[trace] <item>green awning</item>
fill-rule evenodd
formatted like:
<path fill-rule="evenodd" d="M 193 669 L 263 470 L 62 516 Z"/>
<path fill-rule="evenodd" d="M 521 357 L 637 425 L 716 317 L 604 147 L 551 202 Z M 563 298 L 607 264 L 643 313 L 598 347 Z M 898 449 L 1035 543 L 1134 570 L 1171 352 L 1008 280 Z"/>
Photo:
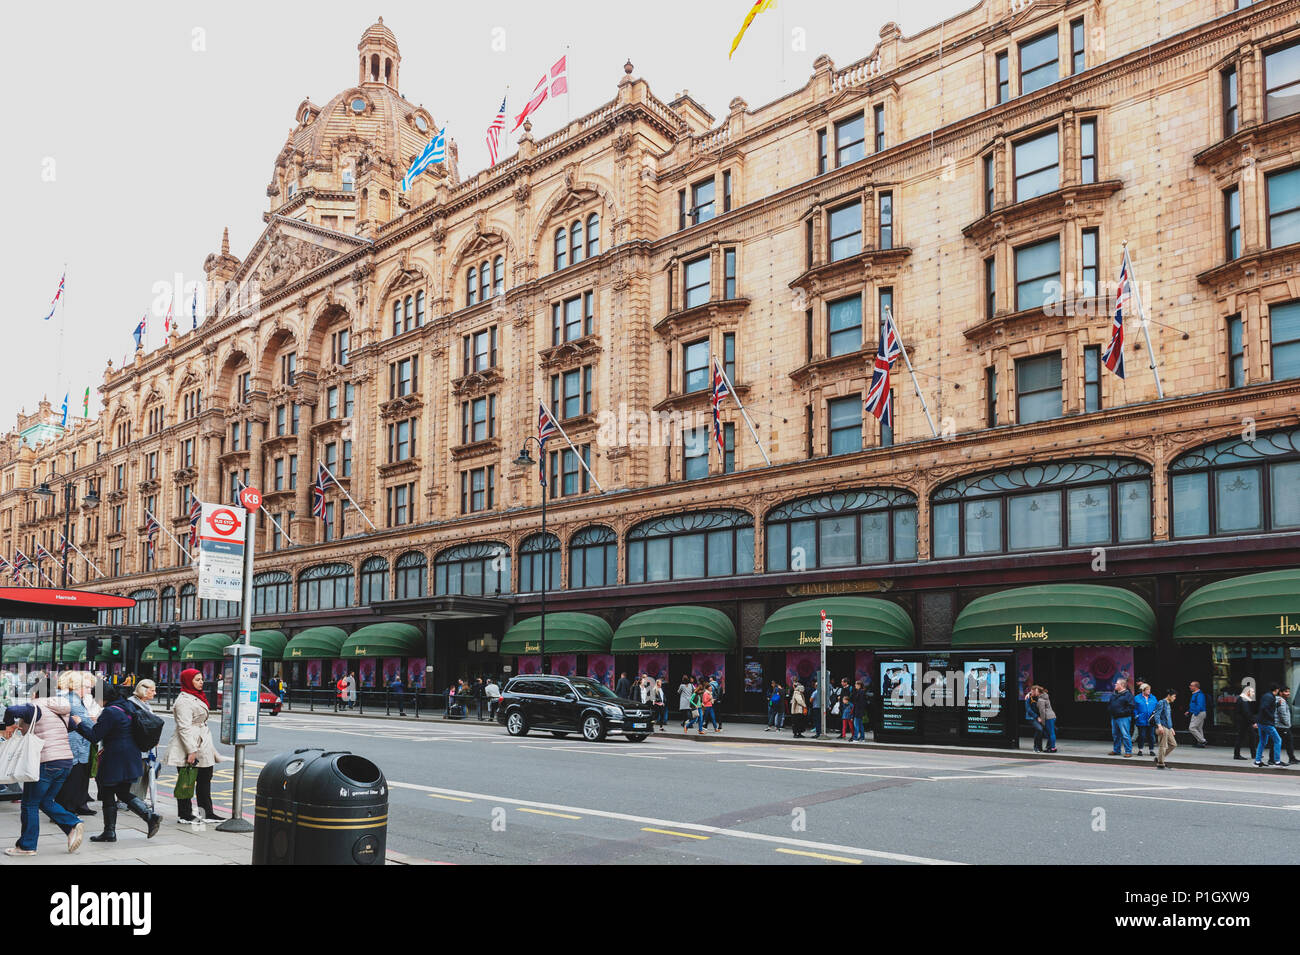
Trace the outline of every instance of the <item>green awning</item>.
<path fill-rule="evenodd" d="M 86 644 L 84 640 L 80 641 L 71 641 L 66 643 L 62 646 L 60 658 L 62 662 L 68 663 L 79 662 L 83 660 Z"/>
<path fill-rule="evenodd" d="M 335 659 L 341 656 L 342 646 L 347 637 L 346 632 L 339 627 L 331 626 L 319 626 L 306 629 L 293 636 L 289 641 L 283 655 L 283 659 Z"/>
<path fill-rule="evenodd" d="M 0 662 L 7 664 L 26 663 L 30 657 L 33 648 L 33 644 L 19 644 L 15 645 L 4 646 L 3 655 Z"/>
<path fill-rule="evenodd" d="M 29 663 L 39 665 L 49 665 L 53 663 L 54 646 L 53 641 L 40 641 L 36 646 L 28 661 Z"/>
<path fill-rule="evenodd" d="M 250 644 L 261 649 L 263 660 L 278 660 L 282 659 L 288 639 L 280 630 L 256 630 L 251 633 L 249 639 Z"/>
<path fill-rule="evenodd" d="M 878 598 L 841 596 L 808 600 L 780 608 L 767 619 L 759 633 L 758 650 L 765 651 L 816 649 L 820 648 L 820 611 L 824 610 L 833 623 L 833 649 L 907 650 L 914 647 L 914 628 L 908 613 L 896 603 Z"/>
<path fill-rule="evenodd" d="M 546 653 L 582 653 L 609 654 L 614 631 L 607 621 L 596 615 L 572 612 L 557 612 L 546 615 Z M 503 656 L 540 654 L 541 616 L 524 620 L 514 625 L 503 637 L 499 651 Z"/>
<path fill-rule="evenodd" d="M 223 659 L 223 649 L 235 641 L 230 634 L 218 633 L 208 633 L 195 638 L 180 652 L 180 660 L 185 662 L 196 661 L 219 661 Z"/>
<path fill-rule="evenodd" d="M 1154 646 L 1155 615 L 1146 601 L 1133 592 L 1116 587 L 1086 584 L 1048 584 L 1013 589 L 977 598 L 961 611 L 953 628 L 952 643 L 953 648 L 997 647 L 1002 648 L 1030 648 L 1038 646 Z"/>
<path fill-rule="evenodd" d="M 1287 641 L 1300 646 L 1300 568 L 1246 575 L 1215 582 L 1201 587 L 1185 599 L 1177 611 L 1172 635 L 1176 642 L 1218 642 L 1231 641 L 1276 642 Z"/>
<path fill-rule="evenodd" d="M 423 657 L 426 651 L 424 633 L 420 628 L 410 623 L 386 622 L 366 626 L 359 629 L 344 641 L 339 656 L 346 658 L 377 657 Z"/>
<path fill-rule="evenodd" d="M 141 662 L 167 662 L 170 658 L 166 638 L 159 638 L 146 646 L 141 655 Z M 184 652 L 192 641 L 185 637 L 179 637 L 179 644 L 180 652 L 176 659 L 185 659 Z"/>
<path fill-rule="evenodd" d="M 611 653 L 638 653 L 646 651 L 699 652 L 728 652 L 736 647 L 736 637 L 733 623 L 724 613 L 716 609 L 694 606 L 676 606 L 647 610 L 632 615 L 617 628 L 612 641 Z"/>

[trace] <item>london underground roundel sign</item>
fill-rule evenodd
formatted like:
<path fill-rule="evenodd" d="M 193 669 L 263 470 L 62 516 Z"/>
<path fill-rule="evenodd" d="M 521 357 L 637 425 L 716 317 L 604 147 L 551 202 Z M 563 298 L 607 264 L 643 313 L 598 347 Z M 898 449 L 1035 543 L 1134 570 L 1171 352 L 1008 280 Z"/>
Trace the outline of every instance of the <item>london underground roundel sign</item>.
<path fill-rule="evenodd" d="M 233 538 L 242 526 L 242 523 L 234 511 L 228 508 L 220 508 L 210 515 L 207 522 L 215 535 L 224 538 Z"/>

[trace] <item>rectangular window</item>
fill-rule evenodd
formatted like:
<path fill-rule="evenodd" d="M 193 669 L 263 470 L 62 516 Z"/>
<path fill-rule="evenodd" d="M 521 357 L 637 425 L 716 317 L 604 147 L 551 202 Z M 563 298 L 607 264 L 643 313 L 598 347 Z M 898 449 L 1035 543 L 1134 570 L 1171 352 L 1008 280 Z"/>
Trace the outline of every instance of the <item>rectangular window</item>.
<path fill-rule="evenodd" d="M 1240 195 L 1238 186 L 1234 186 L 1224 191 L 1225 251 L 1226 260 L 1230 261 L 1236 259 L 1241 254 L 1241 222 Z"/>
<path fill-rule="evenodd" d="M 805 359 L 810 362 L 813 358 L 813 323 L 814 325 L 813 311 L 810 309 L 805 311 L 805 348 L 806 352 Z"/>
<path fill-rule="evenodd" d="M 183 467 L 189 468 L 194 466 L 194 461 L 195 439 L 189 438 L 182 443 L 182 453 L 181 458 Z"/>
<path fill-rule="evenodd" d="M 409 483 L 386 489 L 387 507 L 387 523 L 388 527 L 401 526 L 413 522 L 414 483 Z"/>
<path fill-rule="evenodd" d="M 462 431 L 461 444 L 467 444 L 487 440 L 495 436 L 495 395 L 489 395 L 462 403 Z"/>
<path fill-rule="evenodd" d="M 995 316 L 996 306 L 996 267 L 995 258 L 991 257 L 984 261 L 985 299 L 985 315 L 987 320 L 991 320 Z"/>
<path fill-rule="evenodd" d="M 1071 75 L 1077 75 L 1085 70 L 1085 42 L 1084 21 L 1082 17 L 1071 22 Z"/>
<path fill-rule="evenodd" d="M 732 201 L 732 195 L 731 174 L 731 170 L 724 170 L 722 175 L 723 177 L 723 213 L 731 211 Z"/>
<path fill-rule="evenodd" d="M 835 455 L 858 452 L 863 446 L 862 427 L 863 406 L 860 396 L 854 395 L 845 398 L 835 399 L 828 402 L 829 454 Z"/>
<path fill-rule="evenodd" d="M 1082 262 L 1080 286 L 1078 291 L 1079 295 L 1090 298 L 1095 297 L 1097 293 L 1099 276 L 1099 248 L 1098 229 L 1083 229 L 1081 236 L 1081 256 Z"/>
<path fill-rule="evenodd" d="M 736 296 L 736 250 L 732 248 L 724 249 L 724 299 L 733 300 Z"/>
<path fill-rule="evenodd" d="M 274 477 L 273 486 L 275 491 L 280 491 L 285 489 L 285 459 L 281 457 L 274 460 Z"/>
<path fill-rule="evenodd" d="M 723 442 L 724 454 L 723 471 L 728 474 L 735 472 L 735 425 L 731 423 L 723 423 Z"/>
<path fill-rule="evenodd" d="M 1265 86 L 1265 107 L 1266 121 L 1271 121 L 1300 112 L 1300 41 L 1265 54 L 1264 72 Z"/>
<path fill-rule="evenodd" d="M 591 412 L 591 396 L 592 366 L 585 366 L 580 369 L 575 369 L 551 376 L 551 408 L 559 412 L 560 417 L 566 420 Z"/>
<path fill-rule="evenodd" d="M 705 339 L 683 346 L 683 393 L 690 393 L 708 389 L 710 385 L 709 352 L 709 340 Z"/>
<path fill-rule="evenodd" d="M 474 513 L 491 509 L 494 505 L 495 466 L 489 466 L 461 472 L 461 513 Z"/>
<path fill-rule="evenodd" d="M 991 153 L 983 157 L 984 206 L 985 214 L 993 211 L 995 204 L 995 157 Z"/>
<path fill-rule="evenodd" d="M 585 466 L 590 468 L 590 444 L 584 444 L 579 447 L 582 457 L 581 462 L 570 448 L 549 452 L 548 465 L 548 491 L 551 498 L 563 497 L 587 492 L 589 488 L 589 479 Z"/>
<path fill-rule="evenodd" d="M 695 480 L 707 477 L 709 472 L 709 429 L 704 427 L 683 431 L 683 480 Z"/>
<path fill-rule="evenodd" d="M 1084 413 L 1092 413 L 1100 410 L 1102 405 L 1100 367 L 1101 367 L 1100 346 L 1085 346 L 1084 351 Z"/>
<path fill-rule="evenodd" d="M 1300 300 L 1269 307 L 1272 366 L 1272 381 L 1300 378 Z"/>
<path fill-rule="evenodd" d="M 291 490 L 296 490 L 297 485 L 298 455 L 292 453 L 288 460 L 288 488 Z"/>
<path fill-rule="evenodd" d="M 1244 354 L 1241 315 L 1228 316 L 1227 322 L 1229 369 L 1229 387 L 1236 388 L 1245 386 L 1244 367 Z"/>
<path fill-rule="evenodd" d="M 878 292 L 878 318 L 880 323 L 884 322 L 884 317 L 888 312 L 892 317 L 893 299 L 893 291 L 892 287 L 881 287 Z"/>
<path fill-rule="evenodd" d="M 882 152 L 885 148 L 885 108 L 883 104 L 879 104 L 874 107 L 873 111 L 875 142 L 875 152 Z"/>
<path fill-rule="evenodd" d="M 1014 147 L 1014 201 L 1019 202 L 1057 190 L 1060 184 L 1059 175 L 1059 159 L 1058 132 L 1054 129 L 1048 132 L 1016 143 Z"/>
<path fill-rule="evenodd" d="M 879 423 L 880 425 L 880 436 L 879 447 L 891 447 L 894 443 L 894 429 L 892 425 L 886 423 L 882 418 Z M 891 387 L 889 400 L 891 408 L 894 404 L 893 399 L 894 391 Z"/>
<path fill-rule="evenodd" d="M 1059 79 L 1059 69 L 1058 64 L 1059 48 L 1057 31 L 1053 30 L 1040 36 L 1019 44 L 1020 78 L 1020 94 L 1025 95 L 1046 87 Z"/>
<path fill-rule="evenodd" d="M 418 392 L 418 357 L 414 355 L 390 364 L 390 399 Z"/>
<path fill-rule="evenodd" d="M 1053 419 L 1062 416 L 1062 387 L 1061 358 L 1059 352 L 1016 361 L 1017 421 L 1022 424 Z"/>
<path fill-rule="evenodd" d="M 331 334 L 331 360 L 333 364 L 345 366 L 349 363 L 350 351 L 350 330 L 346 329 Z"/>
<path fill-rule="evenodd" d="M 723 357 L 724 373 L 730 382 L 734 385 L 736 377 L 735 333 L 724 333 L 723 338 Z"/>
<path fill-rule="evenodd" d="M 1097 139 L 1097 123 L 1095 119 L 1085 119 L 1080 122 L 1080 181 L 1085 184 L 1098 182 Z"/>
<path fill-rule="evenodd" d="M 828 335 L 828 358 L 859 351 L 863 346 L 862 301 L 860 295 L 855 295 L 829 303 L 827 307 Z"/>
<path fill-rule="evenodd" d="M 996 54 L 997 93 L 995 101 L 999 104 L 1007 102 L 1010 98 L 1009 85 L 1009 55 L 1006 51 Z"/>
<path fill-rule="evenodd" d="M 594 293 L 589 291 L 552 305 L 552 344 L 557 345 L 592 334 L 594 329 Z M 492 349 L 495 355 L 495 343 Z"/>
<path fill-rule="evenodd" d="M 679 230 L 687 228 L 687 214 L 686 191 L 687 190 L 683 189 L 678 191 L 679 207 Z"/>
<path fill-rule="evenodd" d="M 389 424 L 387 429 L 388 443 L 388 463 L 394 463 L 408 460 L 415 455 L 415 440 L 416 420 L 411 418 Z M 327 463 L 333 473 L 335 465 Z"/>
<path fill-rule="evenodd" d="M 1223 71 L 1221 78 L 1222 114 L 1223 118 L 1223 137 L 1227 138 L 1236 133 L 1239 127 L 1237 70 L 1233 68 Z"/>
<path fill-rule="evenodd" d="M 859 254 L 862 250 L 862 206 L 859 201 L 831 210 L 828 217 L 829 237 L 829 258 L 831 262 L 839 261 Z"/>
<path fill-rule="evenodd" d="M 483 371 L 497 366 L 497 334 L 496 325 L 486 329 L 463 337 L 464 363 L 464 375 L 477 371 Z"/>
<path fill-rule="evenodd" d="M 818 175 L 825 174 L 828 170 L 828 154 L 827 147 L 828 141 L 827 132 L 824 128 L 817 131 L 818 165 L 817 169 Z"/>
<path fill-rule="evenodd" d="M 690 308 L 707 303 L 711 296 L 711 265 L 710 256 L 706 255 L 685 263 L 685 308 Z"/>
<path fill-rule="evenodd" d="M 349 382 L 344 384 L 343 418 L 351 418 L 354 412 L 355 398 L 355 385 Z"/>
<path fill-rule="evenodd" d="M 996 427 L 998 422 L 997 411 L 997 375 L 995 366 L 988 366 L 985 370 L 986 427 Z"/>
<path fill-rule="evenodd" d="M 286 406 L 280 405 L 276 407 L 276 436 L 283 436 L 286 432 L 287 421 Z"/>
<path fill-rule="evenodd" d="M 338 386 L 333 386 L 327 389 L 326 414 L 326 419 L 336 419 L 339 415 L 339 390 Z"/>
<path fill-rule="evenodd" d="M 711 178 L 692 186 L 692 223 L 696 224 L 710 220 L 715 217 L 715 180 Z"/>
<path fill-rule="evenodd" d="M 892 192 L 881 192 L 878 197 L 879 232 L 878 249 L 893 249 L 893 221 Z"/>
<path fill-rule="evenodd" d="M 281 356 L 281 380 L 284 385 L 291 386 L 295 383 L 296 367 L 296 352 L 290 352 Z"/>
<path fill-rule="evenodd" d="M 1060 238 L 1054 238 L 1015 249 L 1016 310 L 1021 311 L 1032 308 L 1040 308 L 1058 300 L 1060 293 Z"/>
<path fill-rule="evenodd" d="M 834 127 L 835 132 L 836 166 L 841 167 L 863 158 L 865 154 L 865 134 L 864 115 L 860 113 L 853 117 L 836 123 Z"/>
<path fill-rule="evenodd" d="M 1273 173 L 1267 176 L 1268 232 L 1269 248 L 1275 248 L 1300 242 L 1300 166 L 1290 169 Z M 1296 87 L 1296 97 L 1300 100 L 1300 86 Z"/>

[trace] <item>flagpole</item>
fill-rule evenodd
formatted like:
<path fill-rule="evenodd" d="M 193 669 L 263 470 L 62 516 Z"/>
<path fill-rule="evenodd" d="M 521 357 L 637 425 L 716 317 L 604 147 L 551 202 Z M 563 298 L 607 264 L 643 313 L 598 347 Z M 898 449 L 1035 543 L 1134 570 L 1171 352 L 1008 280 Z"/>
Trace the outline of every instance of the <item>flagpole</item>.
<path fill-rule="evenodd" d="M 288 542 L 292 546 L 296 546 L 294 541 L 289 536 L 282 527 L 269 512 L 263 508 L 264 517 L 265 515 L 279 532 Z"/>
<path fill-rule="evenodd" d="M 938 438 L 939 434 L 936 428 L 927 404 L 919 386 L 916 374 L 910 361 L 909 355 L 895 324 L 892 317 L 892 308 L 886 306 L 886 316 L 897 337 L 900 349 L 913 381 L 915 393 L 919 399 L 932 432 L 933 437 Z"/>
<path fill-rule="evenodd" d="M 194 558 L 187 548 L 183 546 L 177 538 L 171 534 L 157 517 L 147 508 L 145 508 L 146 515 L 151 518 L 163 533 L 193 562 Z"/>
<path fill-rule="evenodd" d="M 758 434 L 731 381 L 727 375 L 722 363 L 715 357 L 714 361 L 718 370 L 727 386 L 729 392 L 735 401 L 767 466 L 771 466 L 771 461 L 761 442 Z"/>
<path fill-rule="evenodd" d="M 1127 240 L 1123 241 L 1123 255 L 1128 264 L 1129 274 L 1129 280 L 1133 296 L 1136 300 L 1141 318 L 1141 325 L 1149 357 L 1149 366 L 1153 373 L 1157 389 L 1158 399 L 1164 399 L 1163 389 L 1157 366 L 1149 331 L 1149 322 L 1130 258 L 1127 249 Z"/>
<path fill-rule="evenodd" d="M 377 528 L 347 491 L 341 484 L 338 479 L 324 463 L 320 461 L 320 465 L 333 481 L 335 485 L 352 505 L 362 516 L 372 530 L 377 530 Z"/>
<path fill-rule="evenodd" d="M 69 546 L 79 554 L 96 573 L 100 577 L 106 576 L 86 554 L 70 540 L 65 537 L 64 539 Z"/>
<path fill-rule="evenodd" d="M 39 575 L 45 579 L 49 583 L 51 587 L 57 587 L 53 580 L 48 577 L 38 563 L 35 567 Z"/>
<path fill-rule="evenodd" d="M 578 450 L 569 437 L 545 403 L 541 401 L 541 407 L 546 410 L 548 416 L 567 443 L 570 449 L 574 452 L 578 462 L 583 468 L 601 493 L 604 493 L 604 488 L 596 478 Z M 546 468 L 544 460 L 541 467 Z"/>

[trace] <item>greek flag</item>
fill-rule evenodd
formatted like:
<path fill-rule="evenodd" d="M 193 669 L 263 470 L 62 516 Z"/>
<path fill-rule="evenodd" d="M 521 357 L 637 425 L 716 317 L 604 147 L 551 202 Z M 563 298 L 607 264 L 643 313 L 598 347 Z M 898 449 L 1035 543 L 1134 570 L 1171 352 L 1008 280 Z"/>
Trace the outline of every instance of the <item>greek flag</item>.
<path fill-rule="evenodd" d="M 446 154 L 445 141 L 445 125 L 430 142 L 416 159 L 406 173 L 401 183 L 401 188 L 403 192 L 409 191 L 414 179 L 427 168 L 431 165 L 444 162 Z"/>

